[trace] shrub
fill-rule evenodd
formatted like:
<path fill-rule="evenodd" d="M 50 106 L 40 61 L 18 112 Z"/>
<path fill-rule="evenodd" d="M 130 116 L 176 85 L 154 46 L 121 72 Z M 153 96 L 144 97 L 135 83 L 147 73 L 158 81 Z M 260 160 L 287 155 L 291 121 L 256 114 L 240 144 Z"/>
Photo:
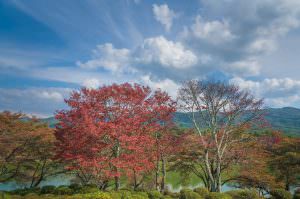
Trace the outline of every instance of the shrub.
<path fill-rule="evenodd" d="M 180 195 L 179 199 L 203 199 L 203 197 L 201 197 L 198 193 L 191 191 L 193 190 L 187 189 L 183 189 L 180 191 Z"/>
<path fill-rule="evenodd" d="M 100 192 L 96 193 L 93 193 L 87 194 L 86 198 L 89 199 L 113 199 L 108 193 Z"/>
<path fill-rule="evenodd" d="M 133 198 L 140 199 L 149 199 L 148 196 L 149 195 L 145 192 L 134 192 L 132 195 Z"/>
<path fill-rule="evenodd" d="M 205 199 L 231 199 L 233 198 L 229 195 L 225 193 L 211 192 L 210 191 L 209 195 L 206 196 Z"/>
<path fill-rule="evenodd" d="M 165 194 L 165 198 L 168 196 L 172 198 L 174 198 L 178 199 L 180 197 L 180 193 L 170 192 L 171 191 L 167 191 L 163 194 Z"/>
<path fill-rule="evenodd" d="M 292 197 L 291 193 L 283 189 L 275 189 L 270 192 L 270 193 L 272 197 L 270 198 L 275 199 L 292 199 Z"/>
<path fill-rule="evenodd" d="M 82 189 L 82 185 L 78 184 L 74 184 L 76 183 L 69 185 L 69 188 L 73 190 L 74 193 L 80 193 L 78 192 Z"/>
<path fill-rule="evenodd" d="M 54 193 L 60 195 L 69 195 L 73 193 L 73 190 L 71 189 L 67 186 L 61 185 L 63 186 L 60 186 L 56 188 Z"/>
<path fill-rule="evenodd" d="M 41 194 L 53 194 L 55 191 L 56 187 L 51 185 L 47 185 L 49 186 L 43 186 L 40 191 Z"/>
<path fill-rule="evenodd" d="M 12 194 L 20 195 L 22 196 L 26 195 L 30 193 L 38 193 L 40 192 L 40 188 L 26 188 L 24 189 L 17 189 L 10 192 Z"/>
<path fill-rule="evenodd" d="M 162 194 L 158 191 L 154 191 L 156 190 L 148 192 L 148 195 L 149 199 L 163 199 L 163 198 Z"/>
<path fill-rule="evenodd" d="M 248 190 L 235 190 L 231 191 L 225 192 L 233 198 L 231 199 L 260 199 L 260 198 L 257 192 L 253 190 L 254 191 Z"/>
<path fill-rule="evenodd" d="M 82 186 L 80 190 L 77 191 L 77 193 L 81 193 L 83 194 L 88 193 L 92 193 L 99 192 L 99 188 L 95 185 L 84 185 L 86 186 Z"/>
<path fill-rule="evenodd" d="M 194 189 L 194 192 L 198 193 L 200 196 L 204 198 L 208 196 L 209 194 L 208 188 L 207 190 L 205 187 L 198 187 Z"/>

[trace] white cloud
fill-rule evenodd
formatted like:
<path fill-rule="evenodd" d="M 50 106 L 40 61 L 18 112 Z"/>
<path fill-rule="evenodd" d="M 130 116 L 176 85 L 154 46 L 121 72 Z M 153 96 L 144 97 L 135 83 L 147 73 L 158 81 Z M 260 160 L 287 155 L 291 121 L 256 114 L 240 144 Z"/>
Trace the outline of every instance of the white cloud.
<path fill-rule="evenodd" d="M 230 73 L 234 75 L 250 76 L 254 76 L 259 74 L 261 68 L 258 62 L 259 61 L 257 61 L 253 59 L 248 59 L 250 60 L 246 60 L 238 61 L 230 63 L 226 66 L 225 67 L 225 71 Z"/>
<path fill-rule="evenodd" d="M 87 79 L 83 82 L 83 86 L 88 88 L 92 88 L 94 89 L 98 88 L 101 84 L 101 83 L 98 79 L 92 78 L 91 79 Z"/>
<path fill-rule="evenodd" d="M 171 25 L 172 27 L 173 19 L 177 17 L 177 15 L 173 10 L 169 9 L 168 5 L 167 4 L 159 5 L 154 4 L 153 7 L 153 11 L 155 19 L 159 22 L 165 27 L 166 31 L 170 31 Z"/>
<path fill-rule="evenodd" d="M 250 53 L 263 53 L 267 52 L 268 53 L 276 50 L 277 46 L 276 42 L 272 39 L 268 38 L 270 39 L 257 39 L 253 41 L 250 45 L 248 50 L 249 50 Z"/>
<path fill-rule="evenodd" d="M 188 68 L 196 64 L 198 60 L 196 55 L 192 51 L 185 48 L 180 42 L 176 42 L 170 41 L 162 36 L 158 36 L 160 37 L 149 38 L 144 41 L 139 50 L 140 50 L 138 58 L 137 57 L 138 62 L 147 63 L 147 64 L 154 63 L 162 65 L 164 67 L 182 69 Z"/>
<path fill-rule="evenodd" d="M 43 91 L 39 93 L 38 92 L 37 97 L 39 97 L 43 99 L 51 100 L 59 102 L 63 102 L 64 97 L 63 96 L 62 94 L 56 91 Z"/>
<path fill-rule="evenodd" d="M 279 107 L 284 106 L 292 106 L 296 102 L 300 102 L 300 80 L 295 80 L 288 78 L 267 78 L 260 81 L 246 80 L 239 77 L 236 77 L 229 80 L 231 81 L 228 82 L 238 85 L 241 89 L 245 89 L 250 91 L 256 95 L 257 97 L 264 98 L 267 105 Z"/>
<path fill-rule="evenodd" d="M 147 85 L 153 89 L 161 89 L 161 90 L 166 92 L 174 99 L 176 99 L 177 93 L 177 91 L 179 87 L 179 85 L 175 82 L 169 79 L 159 80 L 161 81 L 155 81 L 151 79 L 149 75 L 146 75 L 141 77 L 142 82 Z"/>
<path fill-rule="evenodd" d="M 0 88 L 0 110 L 8 110 L 16 112 L 22 111 L 21 112 L 33 115 L 41 116 L 45 117 L 46 116 L 53 116 L 54 110 L 65 108 L 64 98 L 67 98 L 72 90 L 73 89 L 67 88 L 34 88 L 18 89 Z"/>
<path fill-rule="evenodd" d="M 210 21 L 204 21 L 202 17 L 198 15 L 195 20 L 195 23 L 191 26 L 192 34 L 197 38 L 202 39 L 215 44 L 223 43 L 231 40 L 235 38 L 235 37 L 231 32 L 229 24 L 227 21 L 216 21 L 218 20 Z"/>
<path fill-rule="evenodd" d="M 118 49 L 114 47 L 111 43 L 107 43 L 102 45 L 98 45 L 96 49 L 94 50 L 93 51 L 93 55 L 92 59 L 84 63 L 78 62 L 77 63 L 80 67 L 90 69 L 103 68 L 109 71 L 116 72 L 120 72 L 124 70 L 128 69 L 130 60 L 130 50 L 126 49 L 127 48 Z"/>

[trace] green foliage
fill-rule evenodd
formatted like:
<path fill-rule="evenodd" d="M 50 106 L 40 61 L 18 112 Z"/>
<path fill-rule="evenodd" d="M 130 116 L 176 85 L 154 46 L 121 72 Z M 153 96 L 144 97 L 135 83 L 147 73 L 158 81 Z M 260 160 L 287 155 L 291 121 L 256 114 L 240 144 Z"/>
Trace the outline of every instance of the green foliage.
<path fill-rule="evenodd" d="M 258 194 L 255 190 L 232 190 L 234 191 L 229 191 L 225 193 L 229 195 L 233 198 L 231 199 L 260 199 L 259 195 Z"/>
<path fill-rule="evenodd" d="M 67 186 L 63 186 L 65 185 L 61 186 L 60 186 L 56 188 L 54 193 L 58 195 L 69 195 L 73 193 L 73 190 Z"/>
<path fill-rule="evenodd" d="M 179 199 L 203 199 L 203 197 L 201 197 L 198 193 L 191 191 L 193 190 L 187 189 L 183 189 L 180 191 L 180 195 Z"/>
<path fill-rule="evenodd" d="M 69 185 L 69 188 L 73 190 L 73 193 L 79 193 L 79 191 L 83 188 L 82 185 L 78 184 L 73 184 Z"/>
<path fill-rule="evenodd" d="M 283 189 L 275 189 L 270 192 L 270 193 L 272 197 L 270 198 L 275 199 L 292 199 L 292 197 L 291 193 Z"/>
<path fill-rule="evenodd" d="M 164 196 L 165 194 L 164 199 L 166 199 L 167 197 L 171 198 L 175 198 L 178 199 L 180 197 L 180 193 L 171 192 L 169 191 L 165 191 Z"/>
<path fill-rule="evenodd" d="M 28 194 L 31 193 L 38 193 L 40 192 L 40 188 L 26 188 L 24 189 L 17 189 L 10 192 L 12 194 L 19 195 L 23 196 Z"/>
<path fill-rule="evenodd" d="M 198 193 L 200 196 L 204 198 L 208 196 L 209 194 L 209 192 L 207 188 L 203 187 L 198 187 L 194 189 L 194 192 Z"/>
<path fill-rule="evenodd" d="M 99 188 L 95 185 L 84 185 L 86 186 L 82 186 L 81 189 L 78 190 L 77 193 L 81 193 L 82 194 L 87 193 L 91 193 L 98 192 L 99 190 Z"/>
<path fill-rule="evenodd" d="M 42 187 L 40 193 L 43 194 L 53 194 L 55 191 L 56 187 L 51 185 L 46 186 Z"/>
<path fill-rule="evenodd" d="M 148 195 L 149 199 L 163 199 L 163 198 L 162 194 L 158 191 L 152 191 L 148 192 Z"/>
<path fill-rule="evenodd" d="M 205 197 L 205 199 L 232 199 L 232 198 L 229 194 L 223 193 L 214 192 L 210 192 L 208 196 Z"/>

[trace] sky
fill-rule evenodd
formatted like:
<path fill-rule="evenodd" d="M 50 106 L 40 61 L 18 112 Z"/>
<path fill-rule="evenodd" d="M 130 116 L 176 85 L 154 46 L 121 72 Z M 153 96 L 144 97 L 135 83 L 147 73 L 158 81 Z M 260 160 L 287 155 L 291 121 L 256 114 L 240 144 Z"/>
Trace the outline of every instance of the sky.
<path fill-rule="evenodd" d="M 280 107 L 291 106 L 300 108 L 300 0 L 195 0 L 185 1 L 177 0 L 163 1 L 141 0 L 25 0 L 0 0 L 0 110 L 20 111 L 24 113 L 44 117 L 52 116 L 56 110 L 67 108 L 63 101 L 72 91 L 84 87 L 94 88 L 115 83 L 134 82 L 166 91 L 175 99 L 177 91 L 183 81 L 192 79 L 222 81 L 237 85 L 251 92 L 258 98 L 264 98 L 266 107 Z"/>

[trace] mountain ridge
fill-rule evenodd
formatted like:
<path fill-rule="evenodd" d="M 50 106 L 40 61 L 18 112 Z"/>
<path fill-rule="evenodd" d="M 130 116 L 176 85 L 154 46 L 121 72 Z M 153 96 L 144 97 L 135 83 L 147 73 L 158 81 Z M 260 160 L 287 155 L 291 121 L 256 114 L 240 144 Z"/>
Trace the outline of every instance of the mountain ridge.
<path fill-rule="evenodd" d="M 272 127 L 273 129 L 282 131 L 283 132 L 288 135 L 296 136 L 300 136 L 300 110 L 299 108 L 291 107 L 284 107 L 282 108 L 269 108 L 265 109 L 265 118 L 269 123 Z M 183 127 L 192 127 L 193 125 L 186 113 L 178 112 L 176 112 L 174 117 L 174 121 L 179 125 Z M 54 128 L 57 121 L 56 121 L 54 117 L 50 117 L 48 118 L 40 119 L 44 122 L 48 123 L 48 125 L 52 128 Z"/>

